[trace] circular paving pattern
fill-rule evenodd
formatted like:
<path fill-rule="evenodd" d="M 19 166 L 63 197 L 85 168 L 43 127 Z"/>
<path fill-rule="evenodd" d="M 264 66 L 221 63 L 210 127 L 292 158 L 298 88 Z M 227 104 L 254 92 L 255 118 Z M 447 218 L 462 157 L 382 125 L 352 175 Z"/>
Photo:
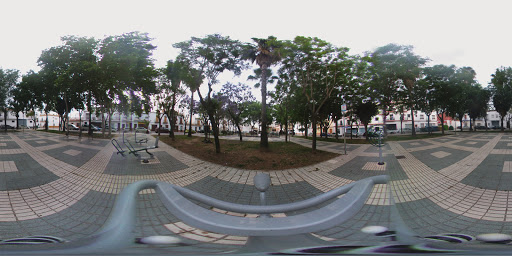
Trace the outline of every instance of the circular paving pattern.
<path fill-rule="evenodd" d="M 503 134 L 465 133 L 441 138 L 400 142 L 389 142 L 384 149 L 384 165 L 378 165 L 378 150 L 370 145 L 347 145 L 347 154 L 319 164 L 301 168 L 269 172 L 272 185 L 267 193 L 269 205 L 303 200 L 363 178 L 384 174 L 390 175 L 391 181 L 386 185 L 376 185 L 362 210 L 353 218 L 339 226 L 313 234 L 325 240 L 345 244 L 363 241 L 389 241 L 384 237 L 380 238 L 360 231 L 365 226 L 380 226 L 395 229 L 397 218 L 413 232 L 421 236 L 449 233 L 462 233 L 474 236 L 483 233 L 512 233 L 512 211 L 508 212 L 508 202 L 512 200 L 512 136 Z M 69 137 L 41 132 L 26 131 L 17 133 L 0 133 L 0 231 L 0 239 L 12 238 L 33 235 L 52 235 L 70 240 L 79 239 L 97 231 L 109 216 L 117 194 L 128 184 L 144 179 L 159 180 L 179 185 L 222 200 L 244 204 L 259 204 L 259 195 L 253 184 L 253 178 L 259 171 L 237 169 L 208 163 L 187 155 L 160 142 L 160 147 L 151 151 L 156 156 L 147 163 L 142 162 L 132 155 L 120 156 L 108 140 Z M 179 237 L 194 246 L 185 248 L 173 248 L 177 252 L 196 250 L 211 252 L 230 250 L 244 244 L 248 238 L 212 233 L 189 226 L 170 214 L 150 189 L 139 193 L 137 236 L 170 235 Z M 343 154 L 343 144 L 318 141 L 318 149 Z M 311 141 L 292 137 L 292 142 L 310 147 Z M 226 214 L 240 216 L 240 214 L 211 209 Z M 273 217 L 280 217 L 297 213 L 280 213 Z M 149 136 L 148 146 L 154 144 L 154 138 Z M 258 217 L 250 214 L 241 215 L 245 217 Z M 134 244 L 134 248 L 148 246 Z M 391 213 L 396 209 L 400 216 Z"/>

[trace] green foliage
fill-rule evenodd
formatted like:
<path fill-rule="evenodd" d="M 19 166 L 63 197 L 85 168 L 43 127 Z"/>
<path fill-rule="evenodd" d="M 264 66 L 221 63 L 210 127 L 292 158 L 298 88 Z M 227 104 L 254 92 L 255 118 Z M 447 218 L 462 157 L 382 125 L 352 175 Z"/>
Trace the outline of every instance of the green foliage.
<path fill-rule="evenodd" d="M 492 76 L 490 89 L 492 92 L 492 97 L 494 106 L 496 110 L 500 115 L 501 119 L 501 130 L 504 130 L 503 120 L 512 106 L 512 67 L 502 67 L 495 70 L 497 71 Z"/>
<path fill-rule="evenodd" d="M 422 87 L 418 87 L 416 81 L 420 75 L 422 67 L 429 60 L 413 53 L 413 47 L 409 45 L 404 45 L 388 44 L 388 45 L 377 48 L 371 55 L 373 77 L 371 86 L 375 89 L 376 97 L 379 101 L 385 116 L 394 104 L 405 104 L 410 111 L 414 110 L 415 102 L 418 101 L 418 92 L 425 89 Z M 413 128 L 413 137 L 416 131 Z"/>
<path fill-rule="evenodd" d="M 207 80 L 208 90 L 207 94 L 203 96 L 200 90 L 197 90 L 202 107 L 206 112 L 213 127 L 213 131 L 215 142 L 216 152 L 220 154 L 220 146 L 218 126 L 218 121 L 215 116 L 219 105 L 214 100 L 213 85 L 218 83 L 218 76 L 225 71 L 230 71 L 238 76 L 246 66 L 241 58 L 244 51 L 244 46 L 238 41 L 214 33 L 203 38 L 192 37 L 190 40 L 174 44 L 174 47 L 180 49 L 180 54 L 177 59 L 183 62 L 196 71 L 196 77 L 203 77 Z"/>
<path fill-rule="evenodd" d="M 149 111 L 150 107 L 150 97 L 157 92 L 156 89 L 155 78 L 159 75 L 153 64 L 152 52 L 156 47 L 150 43 L 152 39 L 145 33 L 135 32 L 131 32 L 116 36 L 109 36 L 102 40 L 98 54 L 101 55 L 101 59 L 98 63 L 102 74 L 102 92 L 105 92 L 100 98 L 102 104 L 109 108 L 109 102 L 115 102 L 120 105 L 118 109 L 124 111 L 128 110 L 139 115 L 144 111 Z"/>
<path fill-rule="evenodd" d="M 292 41 L 286 43 L 286 50 L 288 54 L 283 60 L 283 64 L 280 70 L 280 77 L 287 79 L 286 84 L 294 87 L 301 91 L 306 100 L 302 104 L 307 105 L 309 109 L 313 127 L 313 138 L 312 149 L 316 150 L 316 122 L 322 108 L 331 97 L 338 96 L 333 93 L 337 88 L 341 88 L 343 84 L 347 84 L 352 78 L 353 59 L 348 54 L 348 48 L 336 47 L 327 42 L 317 38 L 306 37 L 298 36 Z"/>

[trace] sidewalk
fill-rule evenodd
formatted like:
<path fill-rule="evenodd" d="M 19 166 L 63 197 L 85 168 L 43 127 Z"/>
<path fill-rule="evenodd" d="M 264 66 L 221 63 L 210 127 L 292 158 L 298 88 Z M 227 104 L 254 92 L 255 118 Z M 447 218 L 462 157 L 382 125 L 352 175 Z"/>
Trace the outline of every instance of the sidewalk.
<path fill-rule="evenodd" d="M 370 145 L 347 145 L 347 154 L 319 164 L 290 170 L 269 171 L 272 183 L 268 196 L 270 204 L 285 203 L 306 199 L 346 184 L 371 176 L 389 174 L 393 180 L 387 185 L 377 185 L 362 210 L 356 217 L 340 226 L 315 234 L 324 239 L 346 244 L 383 239 L 359 232 L 363 226 L 378 225 L 394 228 L 390 214 L 390 190 L 402 218 L 413 231 L 422 236 L 447 232 L 474 235 L 489 232 L 512 233 L 512 214 L 507 211 L 512 178 L 512 136 L 498 134 L 477 134 L 465 136 L 453 136 L 417 141 L 391 142 L 383 148 L 385 165 L 378 165 L 378 149 Z M 252 179 L 260 171 L 236 169 L 204 162 L 161 143 L 158 149 L 152 150 L 156 157 L 148 163 L 142 163 L 132 156 L 120 157 L 109 140 L 76 138 L 26 130 L 24 133 L 0 133 L 0 231 L 0 239 L 43 234 L 57 236 L 70 240 L 79 239 L 95 232 L 104 223 L 110 212 L 116 196 L 126 185 L 138 180 L 149 179 L 164 181 L 188 188 L 222 200 L 245 204 L 259 203 L 259 196 L 253 185 Z M 201 248 L 224 251 L 245 243 L 246 238 L 211 233 L 189 227 L 170 214 L 150 190 L 139 195 L 138 213 L 141 218 L 136 230 L 138 236 L 161 235 L 177 235 Z M 343 144 L 318 141 L 318 149 L 343 154 Z M 312 141 L 291 136 L 291 142 L 310 147 Z M 222 139 L 238 139 L 238 136 L 226 136 Z M 243 139 L 259 141 L 259 137 Z M 284 140 L 284 136 L 269 141 Z"/>

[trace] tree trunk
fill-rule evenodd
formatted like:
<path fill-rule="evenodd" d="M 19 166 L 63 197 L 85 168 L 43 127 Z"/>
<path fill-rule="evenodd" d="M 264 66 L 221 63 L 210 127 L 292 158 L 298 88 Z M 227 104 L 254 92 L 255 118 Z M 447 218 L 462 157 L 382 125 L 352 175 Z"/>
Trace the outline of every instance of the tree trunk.
<path fill-rule="evenodd" d="M 64 118 L 66 118 L 65 122 L 66 122 L 64 126 L 66 131 L 66 136 L 69 136 L 69 128 L 68 130 L 69 122 L 69 108 L 67 100 L 67 95 L 65 92 L 64 96 L 65 104 L 66 109 L 65 110 L 66 117 Z"/>
<path fill-rule="evenodd" d="M 444 112 L 443 112 L 439 114 L 438 112 L 438 117 L 441 121 L 442 136 L 443 135 L 445 134 L 444 125 Z"/>
<path fill-rule="evenodd" d="M 337 141 L 338 139 L 338 123 L 339 119 L 336 119 L 335 122 L 336 122 L 335 125 L 335 135 L 336 133 L 335 137 Z"/>
<path fill-rule="evenodd" d="M 238 129 L 240 141 L 242 141 L 242 134 L 241 129 L 239 124 L 236 124 L 237 129 Z"/>
<path fill-rule="evenodd" d="M 8 113 L 6 109 L 4 109 L 4 129 L 6 133 L 7 131 L 7 115 Z"/>
<path fill-rule="evenodd" d="M 288 142 L 288 116 L 287 112 L 288 114 L 287 110 L 288 108 L 286 103 L 285 106 L 285 142 Z"/>
<path fill-rule="evenodd" d="M 192 136 L 192 132 L 191 128 L 192 124 L 193 110 L 193 101 L 194 91 L 192 91 L 191 94 L 190 112 L 189 128 L 188 137 L 191 137 Z"/>
<path fill-rule="evenodd" d="M 427 116 L 427 120 L 428 124 L 427 123 L 428 134 L 432 134 L 432 132 L 430 128 L 430 112 Z"/>
<path fill-rule="evenodd" d="M 109 129 L 108 133 L 109 137 L 111 136 L 112 126 L 111 124 L 112 112 L 111 108 L 109 106 L 108 111 L 108 117 Z"/>
<path fill-rule="evenodd" d="M 48 113 L 50 112 L 46 111 L 46 120 L 45 129 L 47 132 L 49 127 L 47 126 L 49 126 L 48 123 L 49 120 L 48 115 Z"/>
<path fill-rule="evenodd" d="M 367 123 L 363 123 L 365 129 L 365 133 L 366 135 L 365 140 L 369 140 L 369 136 L 367 126 L 369 125 Z"/>
<path fill-rule="evenodd" d="M 416 136 L 416 132 L 414 118 L 414 112 L 412 106 L 410 106 L 411 110 L 411 114 L 412 126 L 412 135 L 413 137 Z"/>
<path fill-rule="evenodd" d="M 82 118 L 81 113 L 83 112 L 79 111 L 79 123 L 80 121 L 79 130 L 79 138 L 83 137 L 82 136 L 82 121 L 81 116 Z"/>
<path fill-rule="evenodd" d="M 168 118 L 170 118 L 171 126 L 170 132 L 169 133 L 169 137 L 171 137 L 173 141 L 175 140 L 174 129 L 176 121 L 175 118 L 174 109 L 176 101 L 176 93 L 174 93 L 172 99 L 172 103 L 170 117 L 168 114 Z"/>
<path fill-rule="evenodd" d="M 267 108 L 266 104 L 267 88 L 267 75 L 266 71 L 268 66 L 264 63 L 261 67 L 261 71 L 262 71 L 260 84 L 261 84 L 262 105 L 261 122 L 262 129 L 261 134 L 260 145 L 260 149 L 264 150 L 268 150 L 269 145 L 268 144 L 267 123 Z"/>
<path fill-rule="evenodd" d="M 304 129 L 305 127 L 305 137 L 307 140 L 308 136 L 308 124 L 306 121 L 305 125 Z"/>
<path fill-rule="evenodd" d="M 216 153 L 221 153 L 219 135 L 219 128 L 216 122 L 215 118 L 214 113 L 209 111 L 209 116 L 212 126 L 214 138 Z"/>
<path fill-rule="evenodd" d="M 501 132 L 504 132 L 504 115 L 502 115 L 500 116 L 501 122 Z"/>
<path fill-rule="evenodd" d="M 316 129 L 317 131 L 316 125 L 317 127 L 316 122 L 316 116 L 313 112 L 312 119 L 312 127 L 313 131 L 312 138 L 312 151 L 315 152 L 316 152 Z"/>
<path fill-rule="evenodd" d="M 403 113 L 401 113 L 400 118 L 400 134 L 403 134 L 403 121 L 404 117 Z"/>
<path fill-rule="evenodd" d="M 386 127 L 387 119 L 387 105 L 385 105 L 383 111 L 383 125 L 384 135 L 386 138 L 387 134 L 387 125 Z"/>
<path fill-rule="evenodd" d="M 104 113 L 102 108 L 101 114 L 102 118 L 102 137 L 105 138 L 105 118 Z M 110 127 L 109 128 L 110 130 Z"/>

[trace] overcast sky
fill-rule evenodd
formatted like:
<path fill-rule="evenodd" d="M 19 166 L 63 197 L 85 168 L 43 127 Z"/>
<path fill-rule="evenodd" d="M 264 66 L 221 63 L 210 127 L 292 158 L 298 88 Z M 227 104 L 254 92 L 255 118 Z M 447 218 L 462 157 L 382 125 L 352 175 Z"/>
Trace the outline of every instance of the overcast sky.
<path fill-rule="evenodd" d="M 67 35 L 92 36 L 99 39 L 107 35 L 116 35 L 133 31 L 148 32 L 157 48 L 154 54 L 157 68 L 164 66 L 166 61 L 175 57 L 178 52 L 171 47 L 173 43 L 188 40 L 192 36 L 202 36 L 214 33 L 220 33 L 242 41 L 250 41 L 250 37 L 265 37 L 273 35 L 280 39 L 292 39 L 298 35 L 318 37 L 335 45 L 351 48 L 350 54 L 360 54 L 390 43 L 413 45 L 417 54 L 431 59 L 429 65 L 441 64 L 473 67 L 477 73 L 477 80 L 485 87 L 490 81 L 490 76 L 499 66 L 512 66 L 512 37 L 510 33 L 512 1 L 475 1 L 471 0 L 415 1 L 354 1 L 281 1 L 277 0 L 267 1 L 224 1 L 220 0 L 200 1 L 189 0 L 177 1 L 158 1 L 154 0 L 134 1 L 101 0 L 97 1 L 6 0 L 1 2 L 0 9 L 1 38 L 0 43 L 0 67 L 4 69 L 19 69 L 23 74 L 31 69 L 38 70 L 37 59 L 43 50 L 60 44 L 60 37 Z"/>

